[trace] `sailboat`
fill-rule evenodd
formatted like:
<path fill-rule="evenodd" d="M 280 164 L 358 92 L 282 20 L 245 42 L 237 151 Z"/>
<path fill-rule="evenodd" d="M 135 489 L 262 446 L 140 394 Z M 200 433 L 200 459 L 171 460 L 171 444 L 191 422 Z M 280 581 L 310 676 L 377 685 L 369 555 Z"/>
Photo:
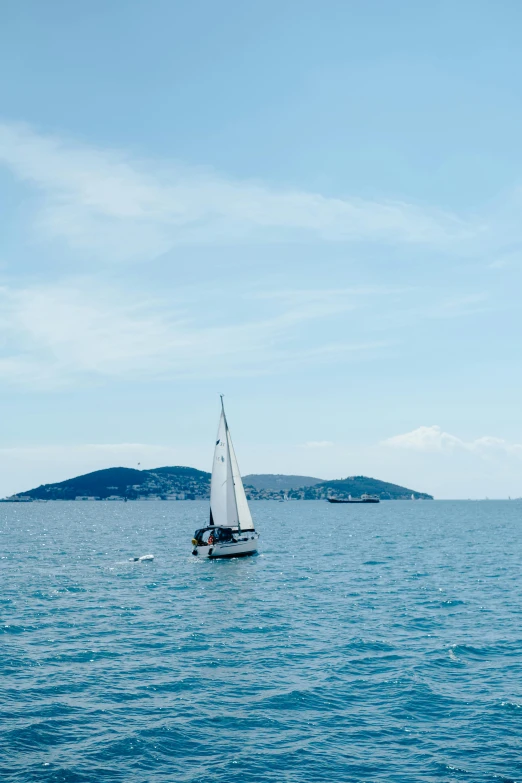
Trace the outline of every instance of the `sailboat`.
<path fill-rule="evenodd" d="M 259 534 L 256 532 L 246 497 L 224 409 L 223 396 L 221 396 L 221 412 L 215 447 L 211 482 L 210 517 L 209 526 L 195 531 L 192 541 L 193 547 L 192 554 L 204 557 L 215 558 L 242 556 L 254 554 L 257 550 Z"/>

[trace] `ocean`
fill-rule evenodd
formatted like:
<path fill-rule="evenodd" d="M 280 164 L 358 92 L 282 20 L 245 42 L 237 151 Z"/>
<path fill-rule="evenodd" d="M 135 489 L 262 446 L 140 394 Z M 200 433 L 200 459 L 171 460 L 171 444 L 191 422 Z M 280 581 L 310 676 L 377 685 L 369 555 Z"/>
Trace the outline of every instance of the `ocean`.
<path fill-rule="evenodd" d="M 388 502 L 364 506 L 306 502 L 252 502 L 252 512 L 262 537 L 257 557 L 210 562 L 190 555 L 193 530 L 207 522 L 208 506 L 202 502 L 58 502 L 0 505 L 1 561 L 0 780 L 15 783 L 255 783 L 259 782 L 310 783 L 325 781 L 417 783 L 522 781 L 522 501 Z M 130 563 L 127 558 L 154 553 L 153 563 Z"/>

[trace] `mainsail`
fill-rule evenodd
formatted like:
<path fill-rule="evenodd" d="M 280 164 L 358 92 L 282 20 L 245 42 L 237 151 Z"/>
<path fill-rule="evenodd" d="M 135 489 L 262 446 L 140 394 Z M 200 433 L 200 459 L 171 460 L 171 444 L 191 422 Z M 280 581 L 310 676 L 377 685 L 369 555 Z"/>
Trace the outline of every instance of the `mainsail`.
<path fill-rule="evenodd" d="M 226 425 L 224 412 L 222 412 L 219 423 L 215 448 L 211 482 L 210 515 L 210 524 L 225 526 L 227 525 L 227 502 L 228 466 L 229 460 L 228 455 Z"/>
<path fill-rule="evenodd" d="M 248 505 L 224 410 L 222 406 L 215 448 L 211 484 L 210 513 L 210 524 L 221 526 L 238 527 L 242 530 L 254 530 L 254 526 Z"/>

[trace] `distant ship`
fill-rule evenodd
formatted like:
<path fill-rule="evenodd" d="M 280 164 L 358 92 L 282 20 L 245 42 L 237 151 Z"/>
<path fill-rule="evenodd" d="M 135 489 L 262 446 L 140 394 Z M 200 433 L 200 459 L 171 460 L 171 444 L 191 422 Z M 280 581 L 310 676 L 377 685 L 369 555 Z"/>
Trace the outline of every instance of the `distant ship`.
<path fill-rule="evenodd" d="M 327 498 L 328 502 L 333 503 L 379 503 L 380 499 L 377 497 L 364 494 L 359 498 L 351 498 L 351 496 L 347 499 L 333 498 L 331 497 Z"/>

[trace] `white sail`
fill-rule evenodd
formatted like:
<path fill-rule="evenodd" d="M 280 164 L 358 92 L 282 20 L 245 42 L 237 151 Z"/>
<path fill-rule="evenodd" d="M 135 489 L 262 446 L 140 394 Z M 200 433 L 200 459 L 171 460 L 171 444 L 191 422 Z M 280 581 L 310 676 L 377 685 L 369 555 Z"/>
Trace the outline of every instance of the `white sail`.
<path fill-rule="evenodd" d="M 228 427 L 227 430 L 226 436 L 227 440 L 227 503 L 227 525 L 233 527 L 237 527 L 239 518 L 234 483 L 230 449 L 229 446 L 229 438 Z"/>
<path fill-rule="evenodd" d="M 241 530 L 255 530 L 244 490 L 238 465 L 223 409 L 220 419 L 216 442 L 212 472 L 210 505 L 211 511 L 211 524 L 219 526 L 240 527 Z"/>
<path fill-rule="evenodd" d="M 223 412 L 220 418 L 216 441 L 212 471 L 210 507 L 211 513 L 211 524 L 222 526 L 227 526 L 228 522 L 227 495 L 227 486 L 232 482 L 226 479 L 231 478 L 230 460 L 229 460 L 225 417 Z"/>
<path fill-rule="evenodd" d="M 237 513 L 241 530 L 254 530 L 254 526 L 245 493 L 238 465 L 229 430 L 227 429 L 228 444 L 231 464 Z"/>

